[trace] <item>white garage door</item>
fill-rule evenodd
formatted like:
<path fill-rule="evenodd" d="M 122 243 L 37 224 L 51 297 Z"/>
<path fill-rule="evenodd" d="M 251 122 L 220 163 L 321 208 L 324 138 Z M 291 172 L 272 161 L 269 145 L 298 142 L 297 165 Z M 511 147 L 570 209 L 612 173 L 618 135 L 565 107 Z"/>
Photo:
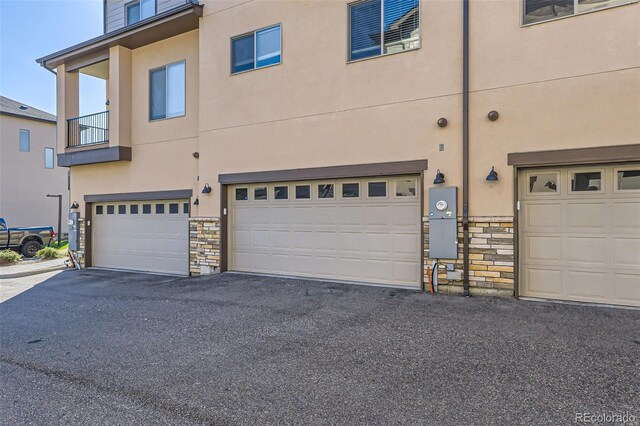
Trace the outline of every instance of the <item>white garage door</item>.
<path fill-rule="evenodd" d="M 404 286 L 419 286 L 421 282 L 421 193 L 418 176 L 240 185 L 230 187 L 229 194 L 229 270 L 252 272 Z"/>
<path fill-rule="evenodd" d="M 526 296 L 598 303 L 640 306 L 640 165 L 629 165 L 527 170 L 519 173 L 521 209 L 519 219 L 520 237 L 520 283 L 521 295 Z"/>
<path fill-rule="evenodd" d="M 189 204 L 187 200 L 160 200 L 156 201 L 96 203 L 93 207 L 92 242 L 93 265 L 99 267 L 182 275 L 188 275 L 188 261 L 189 249 L 188 244 L 189 232 L 188 228 Z"/>

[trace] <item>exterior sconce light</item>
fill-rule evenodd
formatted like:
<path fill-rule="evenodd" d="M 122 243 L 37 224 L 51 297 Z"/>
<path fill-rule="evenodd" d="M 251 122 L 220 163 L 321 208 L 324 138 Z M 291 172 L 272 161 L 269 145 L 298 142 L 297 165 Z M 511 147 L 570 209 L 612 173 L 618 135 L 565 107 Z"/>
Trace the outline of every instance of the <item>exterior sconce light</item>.
<path fill-rule="evenodd" d="M 192 155 L 194 158 L 198 159 L 199 157 L 199 152 L 195 151 L 197 152 L 193 152 Z"/>
<path fill-rule="evenodd" d="M 438 168 L 437 172 L 436 177 L 433 182 L 435 184 L 440 184 L 445 183 L 445 176 Z"/>
<path fill-rule="evenodd" d="M 494 166 L 492 166 L 492 168 L 490 172 L 486 178 L 486 181 L 493 182 L 498 181 L 498 174 L 495 170 Z"/>
<path fill-rule="evenodd" d="M 79 208 L 79 204 L 78 203 L 74 201 L 71 206 L 70 209 L 77 209 Z"/>
<path fill-rule="evenodd" d="M 448 121 L 446 118 L 442 117 L 437 120 L 437 125 L 441 128 L 447 127 Z"/>
<path fill-rule="evenodd" d="M 209 185 L 208 183 L 205 183 L 203 190 L 202 188 L 202 192 L 203 194 L 207 194 L 211 193 L 212 189 Z"/>
<path fill-rule="evenodd" d="M 197 205 L 195 206 L 199 205 L 199 200 L 197 196 L 195 200 L 193 203 L 193 205 Z"/>
<path fill-rule="evenodd" d="M 493 110 L 489 112 L 487 116 L 490 121 L 495 121 L 499 118 L 499 114 L 497 111 Z"/>

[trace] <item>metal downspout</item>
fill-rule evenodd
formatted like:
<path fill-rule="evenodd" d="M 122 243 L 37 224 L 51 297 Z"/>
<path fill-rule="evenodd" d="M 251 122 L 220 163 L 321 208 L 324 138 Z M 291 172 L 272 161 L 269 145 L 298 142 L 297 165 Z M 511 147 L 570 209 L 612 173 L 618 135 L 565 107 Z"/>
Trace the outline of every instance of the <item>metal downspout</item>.
<path fill-rule="evenodd" d="M 469 0 L 463 0 L 463 103 L 463 180 L 462 184 L 463 212 L 462 220 L 463 228 L 463 296 L 469 297 L 469 195 Z"/>

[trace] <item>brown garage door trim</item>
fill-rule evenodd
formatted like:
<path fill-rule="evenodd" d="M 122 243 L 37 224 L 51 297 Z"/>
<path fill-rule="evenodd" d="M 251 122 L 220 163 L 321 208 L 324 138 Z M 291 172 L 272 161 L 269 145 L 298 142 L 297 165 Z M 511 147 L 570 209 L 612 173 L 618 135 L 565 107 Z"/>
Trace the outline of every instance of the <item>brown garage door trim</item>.
<path fill-rule="evenodd" d="M 517 153 L 508 153 L 508 164 L 519 167 L 523 167 L 553 165 L 568 165 L 598 163 L 606 163 L 636 161 L 640 161 L 640 144 L 633 144 L 629 145 L 625 145 L 555 150 Z"/>
<path fill-rule="evenodd" d="M 218 182 L 224 185 L 235 184 L 310 180 L 376 176 L 384 176 L 408 174 L 419 174 L 428 169 L 428 160 L 420 160 L 364 164 L 323 167 L 296 169 L 239 173 L 219 174 Z"/>
<path fill-rule="evenodd" d="M 154 191 L 146 192 L 118 193 L 107 194 L 84 195 L 84 201 L 88 203 L 120 201 L 137 201 L 158 200 L 181 199 L 187 199 L 191 197 L 193 193 L 193 189 L 185 189 L 181 190 Z"/>

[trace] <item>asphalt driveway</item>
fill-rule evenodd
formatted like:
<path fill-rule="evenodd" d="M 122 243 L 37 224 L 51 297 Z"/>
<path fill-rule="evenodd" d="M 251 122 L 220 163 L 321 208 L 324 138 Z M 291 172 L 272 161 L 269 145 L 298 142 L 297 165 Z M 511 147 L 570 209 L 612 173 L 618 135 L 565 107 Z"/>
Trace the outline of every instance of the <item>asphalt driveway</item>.
<path fill-rule="evenodd" d="M 349 424 L 574 424 L 576 413 L 628 413 L 640 419 L 640 311 L 520 301 L 509 299 L 433 296 L 412 291 L 227 274 L 190 279 L 91 270 L 60 273 L 0 305 L 0 421 L 4 424 Z"/>

